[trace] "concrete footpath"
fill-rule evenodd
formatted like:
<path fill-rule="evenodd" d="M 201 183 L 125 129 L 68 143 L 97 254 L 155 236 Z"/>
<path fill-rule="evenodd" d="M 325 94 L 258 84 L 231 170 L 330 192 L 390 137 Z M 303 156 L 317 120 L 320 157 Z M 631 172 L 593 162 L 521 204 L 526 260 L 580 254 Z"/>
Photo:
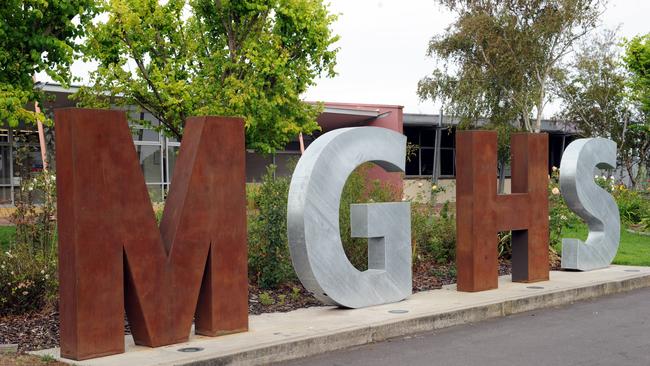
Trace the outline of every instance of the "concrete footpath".
<path fill-rule="evenodd" d="M 418 293 L 399 303 L 354 310 L 331 307 L 318 307 L 298 310 L 287 313 L 275 313 L 250 316 L 250 332 L 212 338 L 192 335 L 189 342 L 155 349 L 133 345 L 132 337 L 126 337 L 127 353 L 74 363 L 80 365 L 223 365 L 236 364 L 257 365 L 294 359 L 417 333 L 544 308 L 568 304 L 577 301 L 633 290 L 650 286 L 650 267 L 612 266 L 606 269 L 587 272 L 552 271 L 548 281 L 531 284 L 512 283 L 509 276 L 500 277 L 499 289 L 475 293 L 463 293 L 455 291 L 455 286 L 447 286 L 442 289 Z M 58 348 L 33 353 L 59 358 Z M 182 352 L 178 350 L 190 347 L 196 348 L 198 352 Z M 61 358 L 63 362 L 73 363 Z"/>

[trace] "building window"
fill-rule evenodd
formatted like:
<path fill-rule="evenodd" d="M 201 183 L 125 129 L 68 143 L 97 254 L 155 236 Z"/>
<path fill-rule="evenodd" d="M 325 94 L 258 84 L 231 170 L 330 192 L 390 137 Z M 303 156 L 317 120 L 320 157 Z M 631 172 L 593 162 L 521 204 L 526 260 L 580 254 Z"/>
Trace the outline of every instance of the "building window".
<path fill-rule="evenodd" d="M 404 126 L 404 132 L 408 142 L 416 146 L 415 154 L 412 155 L 407 159 L 405 175 L 413 177 L 422 176 L 429 176 L 433 175 L 435 151 L 435 136 L 436 132 L 434 127 L 426 127 Z M 445 178 L 450 178 L 455 177 L 455 129 L 441 129 L 440 142 L 440 177 Z"/>

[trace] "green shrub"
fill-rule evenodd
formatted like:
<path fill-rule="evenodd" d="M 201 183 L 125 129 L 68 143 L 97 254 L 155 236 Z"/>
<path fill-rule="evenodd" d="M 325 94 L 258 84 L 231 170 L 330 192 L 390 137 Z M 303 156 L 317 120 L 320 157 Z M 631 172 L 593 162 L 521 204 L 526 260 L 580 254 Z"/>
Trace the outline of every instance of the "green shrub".
<path fill-rule="evenodd" d="M 27 169 L 20 169 L 28 164 L 22 165 L 19 152 L 17 162 L 18 168 L 21 173 L 21 185 L 16 197 L 16 209 L 11 219 L 15 225 L 15 233 L 9 245 L 9 249 L 0 253 L 0 315 L 12 314 L 17 315 L 38 310 L 55 301 L 58 289 L 57 272 L 57 263 L 56 206 L 56 200 L 55 177 L 52 173 L 46 172 L 33 173 Z"/>
<path fill-rule="evenodd" d="M 411 231 L 412 253 L 412 261 L 415 265 L 419 260 L 428 259 L 426 251 L 430 239 L 433 235 L 433 229 L 432 218 L 434 214 L 432 205 L 413 202 L 411 202 Z"/>
<path fill-rule="evenodd" d="M 561 194 L 559 186 L 559 169 L 553 166 L 553 170 L 549 178 L 548 188 L 549 210 L 549 235 L 551 251 L 560 250 L 563 233 L 565 229 L 574 227 L 580 223 L 580 219 L 568 208 Z M 607 188 L 610 183 L 606 180 L 602 180 L 597 182 L 602 187 Z"/>
<path fill-rule="evenodd" d="M 650 216 L 650 201 L 637 191 L 629 190 L 623 187 L 621 187 L 615 190 L 614 195 L 618 205 L 622 221 L 627 224 L 640 224 L 643 218 Z"/>
<path fill-rule="evenodd" d="M 56 300 L 58 288 L 57 275 L 57 265 L 55 256 L 47 256 L 39 251 L 34 252 L 27 244 L 17 244 L 10 250 L 0 253 L 0 316 L 7 315 L 18 315 L 39 310 Z"/>
<path fill-rule="evenodd" d="M 259 295 L 259 297 L 260 303 L 265 306 L 269 306 L 275 304 L 275 301 L 272 296 L 268 293 L 266 292 L 264 292 Z"/>
<path fill-rule="evenodd" d="M 440 216 L 434 216 L 431 218 L 432 234 L 428 242 L 428 246 L 427 248 L 432 257 L 439 263 L 446 263 L 455 261 L 456 247 L 456 224 L 455 217 L 451 216 L 446 217 Z"/>
<path fill-rule="evenodd" d="M 647 217 L 642 218 L 640 224 L 643 230 L 648 231 L 650 231 L 650 216 L 645 216 Z"/>
<path fill-rule="evenodd" d="M 411 224 L 413 255 L 413 261 L 414 265 L 418 260 L 433 260 L 440 263 L 447 263 L 455 261 L 456 241 L 456 228 L 455 215 L 452 209 L 448 203 L 443 204 L 438 214 L 433 204 L 422 204 L 412 203 L 411 214 Z"/>
<path fill-rule="evenodd" d="M 352 264 L 358 269 L 362 271 L 367 269 L 368 259 L 367 238 L 351 238 L 350 213 L 350 205 L 354 204 L 370 202 L 391 202 L 399 200 L 394 189 L 389 184 L 375 179 L 371 179 L 368 175 L 368 171 L 372 165 L 370 164 L 363 164 L 354 171 L 348 178 L 345 184 L 341 197 L 339 212 L 339 222 L 341 239 L 344 251 Z"/>
<path fill-rule="evenodd" d="M 262 179 L 261 183 L 254 192 L 248 196 L 252 201 L 253 209 L 249 210 L 248 217 L 248 252 L 249 272 L 252 279 L 262 288 L 274 288 L 295 278 L 295 273 L 292 266 L 288 245 L 286 229 L 287 203 L 288 192 L 290 181 L 290 177 L 275 177 L 275 166 L 271 165 Z"/>

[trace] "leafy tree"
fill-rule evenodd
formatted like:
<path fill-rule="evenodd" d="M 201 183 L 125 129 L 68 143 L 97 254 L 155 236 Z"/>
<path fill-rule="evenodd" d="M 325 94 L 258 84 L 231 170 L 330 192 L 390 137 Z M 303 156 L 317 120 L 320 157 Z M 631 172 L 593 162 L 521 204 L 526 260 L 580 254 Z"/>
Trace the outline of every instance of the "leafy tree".
<path fill-rule="evenodd" d="M 559 114 L 559 118 L 570 122 L 576 129 L 579 134 L 585 137 L 602 137 L 611 139 L 617 143 L 617 156 L 622 165 L 626 166 L 634 160 L 634 156 L 630 154 L 629 127 L 632 123 L 633 109 L 629 102 L 626 91 L 626 73 L 620 61 L 620 49 L 614 32 L 606 31 L 602 35 L 587 39 L 576 54 L 574 60 L 567 65 L 566 71 L 562 78 L 557 80 L 556 94 L 562 99 L 562 110 Z"/>
<path fill-rule="evenodd" d="M 156 0 L 106 0 L 101 6 L 108 14 L 108 20 L 91 28 L 86 50 L 87 59 L 98 61 L 100 67 L 91 75 L 93 86 L 82 89 L 78 95 L 81 104 L 97 106 L 118 105 L 136 105 L 149 112 L 162 123 L 158 126 L 149 126 L 181 139 L 185 117 L 206 114 L 243 116 L 246 121 L 247 146 L 263 152 L 271 152 L 282 147 L 300 132 L 309 133 L 319 128 L 315 121 L 320 106 L 306 104 L 299 98 L 319 74 L 333 76 L 337 50 L 331 47 L 338 38 L 331 33 L 330 26 L 335 19 L 320 0 L 249 0 L 243 1 L 211 0 L 173 0 L 161 4 Z"/>
<path fill-rule="evenodd" d="M 442 66 L 435 69 L 431 75 L 422 79 L 417 86 L 420 98 L 444 101 L 450 112 L 461 119 L 461 127 L 475 123 L 483 116 L 495 126 L 517 122 L 522 130 L 540 132 L 544 108 L 549 99 L 550 82 L 556 73 L 558 64 L 571 49 L 572 44 L 595 27 L 602 8 L 602 0 L 484 0 L 480 1 L 438 0 L 441 5 L 456 13 L 457 19 L 444 34 L 433 37 L 429 44 L 428 54 L 445 62 Z"/>
<path fill-rule="evenodd" d="M 635 123 L 631 123 L 628 127 L 627 149 L 629 149 L 628 154 L 634 158 L 624 164 L 634 185 L 639 183 L 639 178 L 647 175 L 650 162 L 650 33 L 645 35 L 635 37 L 625 44 L 626 49 L 623 59 L 626 68 L 630 75 L 627 85 L 629 89 L 629 96 L 637 109 L 638 113 L 635 119 Z M 635 164 L 638 168 L 637 173 L 634 175 L 634 168 Z"/>
<path fill-rule="evenodd" d="M 27 103 L 41 98 L 40 93 L 34 89 L 33 76 L 37 73 L 44 71 L 53 79 L 63 84 L 69 83 L 70 77 L 69 67 L 72 62 L 77 46 L 74 41 L 83 35 L 85 26 L 93 17 L 96 9 L 94 0 L 60 0 L 56 1 L 36 0 L 3 0 L 0 9 L 0 119 L 15 127 L 21 121 L 45 120 L 44 115 L 38 115 L 25 109 Z"/>

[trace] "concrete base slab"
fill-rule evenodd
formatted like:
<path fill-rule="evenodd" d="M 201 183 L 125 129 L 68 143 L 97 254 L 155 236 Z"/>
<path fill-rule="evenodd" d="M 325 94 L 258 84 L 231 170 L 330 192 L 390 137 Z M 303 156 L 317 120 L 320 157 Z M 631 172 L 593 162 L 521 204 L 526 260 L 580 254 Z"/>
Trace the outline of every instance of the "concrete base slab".
<path fill-rule="evenodd" d="M 475 293 L 457 292 L 454 285 L 438 290 L 417 293 L 402 302 L 363 309 L 341 309 L 334 307 L 317 307 L 297 310 L 287 313 L 275 313 L 250 316 L 250 332 L 212 338 L 192 335 L 189 342 L 158 348 L 151 348 L 134 345 L 131 336 L 126 337 L 126 353 L 78 362 L 61 359 L 58 348 L 33 352 L 38 355 L 49 355 L 63 362 L 79 365 L 103 366 L 132 365 L 226 365 L 235 364 L 258 365 L 304 357 L 401 336 L 543 308 L 568 304 L 573 302 L 650 286 L 650 267 L 612 266 L 608 268 L 587 272 L 552 271 L 548 281 L 531 284 L 513 283 L 509 276 L 501 276 L 498 289 Z M 198 352 L 185 353 L 178 350 L 187 347 L 201 348 Z"/>

